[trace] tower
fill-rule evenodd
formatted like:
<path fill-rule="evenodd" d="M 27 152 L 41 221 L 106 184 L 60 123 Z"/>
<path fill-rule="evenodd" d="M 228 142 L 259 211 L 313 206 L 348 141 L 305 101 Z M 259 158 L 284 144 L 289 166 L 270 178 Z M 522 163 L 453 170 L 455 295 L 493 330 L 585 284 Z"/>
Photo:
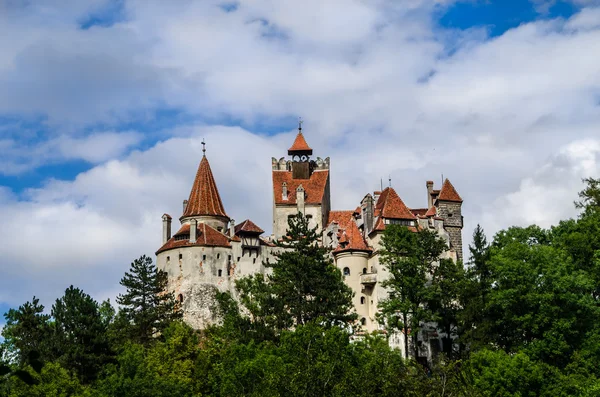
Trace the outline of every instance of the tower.
<path fill-rule="evenodd" d="M 436 197 L 435 195 L 436 191 L 432 191 L 435 198 L 435 205 L 437 208 L 437 212 L 443 220 L 443 227 L 448 231 L 451 248 L 455 250 L 458 260 L 462 261 L 463 257 L 462 236 L 463 221 L 462 210 L 462 206 L 463 200 L 449 180 L 445 179 L 442 187 Z M 430 189 L 428 182 L 428 192 Z M 430 198 L 433 195 L 429 193 Z"/>
<path fill-rule="evenodd" d="M 286 234 L 289 218 L 301 211 L 309 220 L 310 227 L 317 227 L 319 232 L 323 230 L 328 218 L 330 209 L 329 170 L 330 158 L 311 160 L 312 150 L 305 140 L 300 122 L 297 135 L 292 145 L 288 150 L 288 155 L 292 158 L 289 160 L 272 158 L 273 204 L 273 235 L 277 240 Z"/>

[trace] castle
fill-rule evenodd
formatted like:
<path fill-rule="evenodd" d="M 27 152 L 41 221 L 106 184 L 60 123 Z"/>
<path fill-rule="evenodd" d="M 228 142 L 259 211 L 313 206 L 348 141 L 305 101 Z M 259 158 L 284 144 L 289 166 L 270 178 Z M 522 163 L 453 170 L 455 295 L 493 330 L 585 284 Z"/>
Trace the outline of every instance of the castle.
<path fill-rule="evenodd" d="M 162 246 L 156 251 L 158 268 L 168 273 L 169 287 L 182 305 L 185 321 L 195 328 L 200 329 L 217 320 L 212 312 L 215 291 L 229 291 L 236 297 L 235 280 L 258 272 L 267 273 L 262 261 L 273 261 L 276 248 L 272 242 L 285 235 L 289 218 L 301 211 L 309 220 L 310 225 L 322 232 L 322 244 L 330 248 L 333 261 L 341 271 L 347 284 L 354 292 L 354 306 L 363 330 L 369 331 L 383 329 L 375 317 L 379 301 L 388 295 L 380 283 L 388 277 L 386 269 L 378 263 L 381 235 L 388 224 L 402 224 L 414 230 L 422 228 L 436 231 L 448 244 L 448 249 L 442 256 L 462 261 L 462 198 L 447 178 L 437 191 L 432 181 L 427 181 L 427 208 L 408 208 L 392 187 L 366 194 L 355 209 L 338 211 L 330 209 L 330 158 L 311 160 L 312 150 L 307 143 L 300 127 L 295 140 L 288 151 L 289 160 L 272 158 L 273 205 L 272 236 L 264 237 L 264 231 L 248 218 L 237 224 L 226 214 L 207 156 L 203 154 L 188 200 L 183 201 L 183 214 L 179 219 L 182 227 L 171 235 L 172 218 L 167 214 L 163 215 Z"/>

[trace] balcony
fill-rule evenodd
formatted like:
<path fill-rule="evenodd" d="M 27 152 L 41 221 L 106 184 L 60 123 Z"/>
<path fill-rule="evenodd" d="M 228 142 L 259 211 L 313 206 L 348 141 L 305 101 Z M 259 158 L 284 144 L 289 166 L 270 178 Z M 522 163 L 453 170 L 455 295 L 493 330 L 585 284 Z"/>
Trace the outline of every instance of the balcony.
<path fill-rule="evenodd" d="M 360 275 L 360 282 L 365 286 L 371 286 L 377 283 L 377 273 L 364 273 Z"/>

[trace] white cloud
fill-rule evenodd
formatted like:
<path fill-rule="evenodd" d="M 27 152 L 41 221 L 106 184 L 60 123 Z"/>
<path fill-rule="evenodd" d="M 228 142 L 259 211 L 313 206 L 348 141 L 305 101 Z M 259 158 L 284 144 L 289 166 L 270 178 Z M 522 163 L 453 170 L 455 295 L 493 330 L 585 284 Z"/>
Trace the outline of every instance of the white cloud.
<path fill-rule="evenodd" d="M 200 139 L 207 138 L 209 158 L 228 213 L 237 220 L 251 218 L 267 231 L 271 222 L 270 158 L 283 156 L 293 137 L 292 131 L 273 136 L 217 125 L 224 119 L 270 124 L 291 116 L 304 116 L 306 137 L 318 157 L 331 156 L 333 208 L 353 209 L 365 193 L 377 189 L 391 175 L 392 183 L 410 207 L 425 206 L 425 180 L 449 177 L 465 200 L 465 248 L 473 225 L 479 221 L 489 233 L 514 224 L 536 222 L 544 226 L 575 213 L 572 207 L 582 177 L 598 173 L 597 136 L 600 125 L 600 76 L 597 71 L 600 28 L 594 21 L 597 10 L 587 9 L 568 20 L 540 21 L 519 26 L 492 40 L 475 31 L 450 33 L 433 24 L 431 14 L 438 7 L 434 1 L 351 1 L 344 6 L 259 0 L 241 2 L 236 11 L 226 13 L 213 2 L 126 1 L 126 20 L 110 27 L 76 28 L 81 11 L 42 22 L 42 10 L 0 21 L 0 47 L 5 55 L 0 62 L 0 113 L 44 113 L 57 132 L 33 147 L 19 142 L 13 134 L 1 131 L 0 150 L 9 154 L 2 164 L 2 173 L 14 173 L 7 164 L 28 168 L 51 161 L 79 158 L 97 165 L 72 181 L 50 180 L 18 198 L 6 189 L 0 190 L 0 214 L 5 222 L 0 234 L 0 300 L 17 304 L 34 294 L 56 297 L 72 282 L 99 297 L 110 296 L 131 260 L 143 253 L 151 254 L 160 244 L 160 214 L 167 212 L 178 218 L 200 158 Z M 119 123 L 156 105 L 177 107 L 210 120 L 211 124 L 164 129 L 164 141 L 146 150 L 130 152 L 143 137 L 134 131 L 125 133 L 101 132 L 85 137 L 76 126 Z"/>

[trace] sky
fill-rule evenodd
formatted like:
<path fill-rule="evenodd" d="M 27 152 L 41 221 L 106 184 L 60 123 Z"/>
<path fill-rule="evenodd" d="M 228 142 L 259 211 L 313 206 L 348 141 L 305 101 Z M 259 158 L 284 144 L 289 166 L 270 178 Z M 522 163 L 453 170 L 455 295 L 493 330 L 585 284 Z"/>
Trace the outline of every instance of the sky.
<path fill-rule="evenodd" d="M 201 140 L 206 140 L 208 157 L 228 215 L 239 221 L 249 218 L 269 232 L 271 228 L 271 157 L 284 157 L 295 136 L 298 117 L 304 118 L 303 131 L 316 156 L 331 158 L 331 192 L 334 209 L 354 209 L 364 195 L 390 182 L 410 208 L 426 207 L 426 180 L 434 180 L 438 189 L 443 176 L 449 178 L 463 198 L 465 252 L 474 226 L 480 222 L 489 237 L 505 227 L 534 224 L 546 227 L 578 214 L 573 206 L 584 177 L 600 177 L 600 0 L 313 0 L 177 1 L 139 0 L 0 0 L 0 314 L 36 296 L 48 307 L 72 284 L 98 299 L 114 298 L 120 291 L 119 281 L 133 259 L 143 254 L 153 255 L 161 243 L 161 215 L 166 212 L 178 219 L 201 157 Z"/>

